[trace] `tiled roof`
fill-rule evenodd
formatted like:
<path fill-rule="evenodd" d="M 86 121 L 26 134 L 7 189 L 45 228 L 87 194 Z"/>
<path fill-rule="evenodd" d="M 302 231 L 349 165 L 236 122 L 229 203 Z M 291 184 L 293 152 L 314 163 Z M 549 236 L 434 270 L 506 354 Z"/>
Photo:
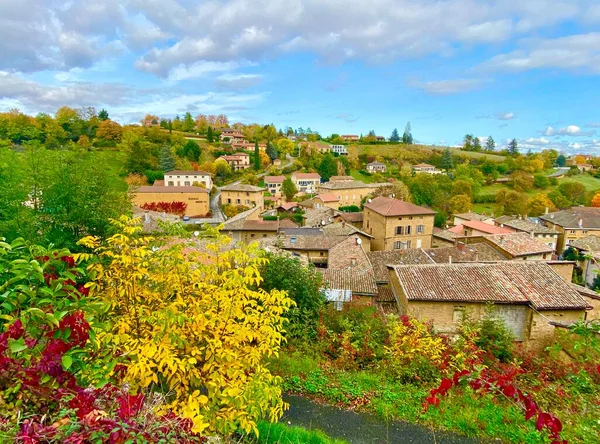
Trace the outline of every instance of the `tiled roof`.
<path fill-rule="evenodd" d="M 586 287 L 577 285 L 578 284 L 570 283 L 571 287 L 575 289 L 581 296 L 588 297 L 596 300 L 600 300 L 600 294 L 597 292 L 593 290 Z"/>
<path fill-rule="evenodd" d="M 301 180 L 304 179 L 316 179 L 320 180 L 321 178 L 321 176 L 317 173 L 300 173 L 296 172 L 291 175 L 294 177 Z"/>
<path fill-rule="evenodd" d="M 484 235 L 483 237 L 487 240 L 512 256 L 517 257 L 537 254 L 552 253 L 554 249 L 538 239 L 526 233 L 520 232 L 515 233 L 494 235 Z"/>
<path fill-rule="evenodd" d="M 165 186 L 165 181 L 163 180 L 155 180 L 153 184 L 153 186 Z"/>
<path fill-rule="evenodd" d="M 470 262 L 475 261 L 482 262 L 486 262 L 506 260 L 505 257 L 488 244 L 481 242 L 482 243 L 464 244 L 460 243 L 457 246 L 426 249 L 425 252 L 435 263 L 464 262 Z"/>
<path fill-rule="evenodd" d="M 375 161 L 374 162 L 368 163 L 367 166 L 385 166 L 385 164 L 381 162 Z"/>
<path fill-rule="evenodd" d="M 322 273 L 324 284 L 333 289 L 344 289 L 351 290 L 353 294 L 375 296 L 378 292 L 374 277 L 371 270 L 359 271 L 352 269 L 316 269 Z"/>
<path fill-rule="evenodd" d="M 325 233 L 319 228 L 297 227 L 292 228 L 284 227 L 279 229 L 282 235 L 295 236 L 321 236 Z"/>
<path fill-rule="evenodd" d="M 594 235 L 588 235 L 588 236 L 572 241 L 567 245 L 585 251 L 595 252 L 594 253 L 600 252 L 600 236 Z"/>
<path fill-rule="evenodd" d="M 432 215 L 436 212 L 431 209 L 415 205 L 411 203 L 396 199 L 380 196 L 365 204 L 365 207 L 379 214 L 386 216 L 422 215 Z"/>
<path fill-rule="evenodd" d="M 210 192 L 206 188 L 194 186 L 141 186 L 134 191 L 137 193 L 202 193 L 207 194 Z"/>
<path fill-rule="evenodd" d="M 298 203 L 296 202 L 285 202 L 287 203 L 283 203 L 277 208 L 281 208 L 285 210 L 285 211 L 289 211 L 289 210 L 298 206 Z"/>
<path fill-rule="evenodd" d="M 462 226 L 478 231 L 489 234 L 503 234 L 514 233 L 514 230 L 508 228 L 500 227 L 492 225 L 476 220 L 472 220 L 468 221 L 462 222 Z"/>
<path fill-rule="evenodd" d="M 319 199 L 324 202 L 339 202 L 339 197 L 333 193 L 321 193 L 314 197 Z"/>
<path fill-rule="evenodd" d="M 421 249 L 406 249 L 408 250 L 374 251 L 368 252 L 367 255 L 373 267 L 377 283 L 385 283 L 389 282 L 389 271 L 386 265 L 402 265 L 425 264 L 432 264 L 435 262 Z"/>
<path fill-rule="evenodd" d="M 312 227 L 317 226 L 321 227 L 332 223 L 335 212 L 332 208 L 323 207 L 325 208 L 307 208 L 303 217 L 305 221 L 305 226 Z"/>
<path fill-rule="evenodd" d="M 355 223 L 360 222 L 362 222 L 364 218 L 364 213 L 362 212 L 342 212 L 337 215 L 347 222 Z"/>
<path fill-rule="evenodd" d="M 494 220 L 497 225 L 505 224 L 507 222 L 513 220 L 517 218 L 517 216 L 504 215 L 496 218 Z"/>
<path fill-rule="evenodd" d="M 463 213 L 455 214 L 455 217 L 469 221 L 474 220 L 483 222 L 488 220 L 491 219 L 491 216 L 483 215 L 477 213 L 471 212 L 466 212 L 468 213 Z"/>
<path fill-rule="evenodd" d="M 277 232 L 279 228 L 279 221 L 250 220 L 245 220 L 241 229 L 243 231 L 268 231 Z"/>
<path fill-rule="evenodd" d="M 491 264 L 471 263 L 423 265 L 405 265 L 393 267 L 408 300 L 456 302 L 486 302 L 520 304 L 527 304 L 538 310 L 561 309 L 586 309 L 590 305 L 544 261 L 504 261 Z"/>
<path fill-rule="evenodd" d="M 448 241 L 454 241 L 455 238 L 461 237 L 461 234 L 456 233 L 451 231 L 442 229 L 434 226 L 433 230 L 433 234 L 431 234 L 435 237 L 438 237 Z"/>
<path fill-rule="evenodd" d="M 514 219 L 503 223 L 505 227 L 509 227 L 519 231 L 524 232 L 538 234 L 559 234 L 554 230 L 546 227 L 540 223 L 536 223 L 527 219 Z"/>
<path fill-rule="evenodd" d="M 425 163 L 419 163 L 421 164 L 414 165 L 413 169 L 414 168 L 436 168 L 434 167 L 436 166 Z"/>
<path fill-rule="evenodd" d="M 280 230 L 284 229 L 295 228 L 299 228 L 298 224 L 289 219 L 285 218 L 286 219 L 281 219 L 279 222 L 279 228 Z"/>
<path fill-rule="evenodd" d="M 361 181 L 352 180 L 354 181 L 346 181 L 328 182 L 321 185 L 321 189 L 330 190 L 351 189 L 370 188 L 374 188 L 381 185 L 373 184 L 367 184 Z"/>
<path fill-rule="evenodd" d="M 355 180 L 353 176 L 331 176 L 329 180 L 330 182 L 345 181 L 353 181 Z"/>
<path fill-rule="evenodd" d="M 378 292 L 375 300 L 379 303 L 390 302 L 396 302 L 393 292 L 391 288 L 382 286 L 378 286 L 377 288 Z"/>
<path fill-rule="evenodd" d="M 349 236 L 353 234 L 358 233 L 366 237 L 373 238 L 373 236 L 365 232 L 350 224 L 346 224 L 341 222 L 337 222 L 321 227 L 322 231 L 327 235 L 344 236 Z"/>
<path fill-rule="evenodd" d="M 365 270 L 373 270 L 370 262 L 359 240 L 358 236 L 354 235 L 349 236 L 342 236 L 344 240 L 334 245 L 329 249 L 327 263 L 327 268 L 332 269 L 342 269 Z"/>
<path fill-rule="evenodd" d="M 244 226 L 244 222 L 251 216 L 255 216 L 257 221 L 257 214 L 254 213 L 258 213 L 263 210 L 259 207 L 255 207 L 243 212 L 236 215 L 224 222 L 224 226 L 223 231 L 232 230 L 242 230 Z"/>
<path fill-rule="evenodd" d="M 279 176 L 265 176 L 264 181 L 265 185 L 267 183 L 283 183 L 284 179 L 285 181 L 285 176 L 281 175 Z"/>
<path fill-rule="evenodd" d="M 206 175 L 210 176 L 209 172 L 202 171 L 198 171 L 190 170 L 192 171 L 178 170 L 173 170 L 163 174 L 168 175 Z"/>
<path fill-rule="evenodd" d="M 573 229 L 600 229 L 600 208 L 588 207 L 574 207 L 570 209 L 542 215 L 539 218 L 546 221 L 560 226 L 564 228 Z M 581 221 L 581 227 L 579 224 Z"/>
<path fill-rule="evenodd" d="M 285 235 L 280 235 L 279 237 L 282 249 L 303 250 L 326 251 L 334 246 L 346 240 L 347 238 L 343 236 L 327 236 L 323 235 L 319 236 L 309 235 L 290 235 L 286 233 Z"/>
<path fill-rule="evenodd" d="M 266 188 L 245 184 L 230 184 L 232 185 L 228 185 L 221 188 L 221 191 L 230 191 L 251 192 L 261 192 L 266 191 Z"/>

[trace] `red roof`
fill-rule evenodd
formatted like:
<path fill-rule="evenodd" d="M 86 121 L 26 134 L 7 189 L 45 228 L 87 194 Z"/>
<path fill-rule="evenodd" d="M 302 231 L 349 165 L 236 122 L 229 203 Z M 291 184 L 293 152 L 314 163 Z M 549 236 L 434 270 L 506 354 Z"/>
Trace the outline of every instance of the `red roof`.
<path fill-rule="evenodd" d="M 281 175 L 279 176 L 267 176 L 264 178 L 264 182 L 267 183 L 283 183 L 284 179 L 285 181 L 285 176 Z"/>
<path fill-rule="evenodd" d="M 472 221 L 467 221 L 463 222 L 462 226 L 469 228 L 488 234 L 501 234 L 514 233 L 515 230 L 508 228 L 504 227 L 500 227 L 492 225 L 480 221 L 474 220 L 470 220 Z"/>
<path fill-rule="evenodd" d="M 332 193 L 324 193 L 316 196 L 314 197 L 323 201 L 324 202 L 337 202 L 339 201 L 339 197 L 336 195 Z"/>
<path fill-rule="evenodd" d="M 436 212 L 431 209 L 415 205 L 411 203 L 396 199 L 381 196 L 374 199 L 369 203 L 366 204 L 365 207 L 379 214 L 386 216 L 420 215 L 432 215 Z"/>
<path fill-rule="evenodd" d="M 293 173 L 293 176 L 298 179 L 316 179 L 320 180 L 321 178 L 321 176 L 317 173 L 299 173 L 295 172 L 297 173 Z"/>

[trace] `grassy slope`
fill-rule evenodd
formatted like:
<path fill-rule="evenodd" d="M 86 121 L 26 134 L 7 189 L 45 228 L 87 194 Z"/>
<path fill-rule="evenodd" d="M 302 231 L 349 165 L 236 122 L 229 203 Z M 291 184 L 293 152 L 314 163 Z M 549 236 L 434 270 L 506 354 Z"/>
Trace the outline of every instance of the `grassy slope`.
<path fill-rule="evenodd" d="M 442 151 L 448 148 L 454 152 L 452 153 L 460 157 L 479 159 L 485 157 L 490 161 L 501 162 L 505 160 L 505 156 L 475 152 L 471 152 L 463 151 L 458 148 L 436 146 L 418 145 L 390 144 L 372 145 L 348 145 L 348 151 L 349 157 L 354 158 L 361 154 L 368 154 L 392 157 L 397 156 L 398 152 L 402 150 L 414 152 L 422 152 L 425 156 L 429 150 Z"/>
<path fill-rule="evenodd" d="M 301 427 L 291 426 L 279 423 L 269 423 L 265 421 L 258 422 L 259 438 L 246 438 L 245 442 L 256 444 L 345 444 L 346 441 L 334 439 L 330 438 L 322 432 L 318 430 L 309 430 Z"/>

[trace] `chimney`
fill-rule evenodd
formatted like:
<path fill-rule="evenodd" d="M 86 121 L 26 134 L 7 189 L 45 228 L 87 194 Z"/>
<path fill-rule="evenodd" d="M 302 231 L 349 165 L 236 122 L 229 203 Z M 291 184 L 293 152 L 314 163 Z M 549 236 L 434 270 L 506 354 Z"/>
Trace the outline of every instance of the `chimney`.
<path fill-rule="evenodd" d="M 462 242 L 458 242 L 457 245 L 458 250 L 462 252 L 463 252 L 465 248 L 465 244 Z"/>
<path fill-rule="evenodd" d="M 452 257 L 450 254 L 448 258 L 448 263 L 451 264 L 452 264 Z"/>
<path fill-rule="evenodd" d="M 499 239 L 499 241 L 500 245 L 504 245 L 504 236 L 500 236 Z"/>
<path fill-rule="evenodd" d="M 530 234 L 531 238 L 535 238 L 535 236 L 534 231 L 531 231 Z"/>
<path fill-rule="evenodd" d="M 549 207 L 545 207 L 545 213 L 543 214 L 548 214 L 549 212 Z"/>
<path fill-rule="evenodd" d="M 351 266 L 356 266 L 357 262 L 357 259 L 354 257 L 352 257 L 351 260 Z"/>
<path fill-rule="evenodd" d="M 579 227 L 581 228 L 583 225 L 583 220 L 581 219 L 579 219 L 578 224 Z"/>
<path fill-rule="evenodd" d="M 474 251 L 474 262 L 478 262 L 479 258 L 478 254 L 478 250 L 476 248 Z"/>

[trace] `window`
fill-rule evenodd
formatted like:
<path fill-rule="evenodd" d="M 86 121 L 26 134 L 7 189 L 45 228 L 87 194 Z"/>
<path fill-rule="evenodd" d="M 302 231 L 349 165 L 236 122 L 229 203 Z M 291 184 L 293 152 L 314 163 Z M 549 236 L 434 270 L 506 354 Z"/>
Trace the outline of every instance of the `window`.
<path fill-rule="evenodd" d="M 396 249 L 397 250 L 402 248 L 402 242 L 398 241 L 395 241 L 394 244 L 394 249 Z"/>
<path fill-rule="evenodd" d="M 237 199 L 236 202 L 239 206 L 241 204 L 241 200 L 239 199 Z"/>
<path fill-rule="evenodd" d="M 400 217 L 399 216 L 398 220 L 402 220 L 404 218 Z"/>
<path fill-rule="evenodd" d="M 173 181 L 169 181 L 168 184 L 168 186 L 174 186 L 174 182 Z"/>
<path fill-rule="evenodd" d="M 395 230 L 396 235 L 403 235 L 404 233 L 404 227 L 400 226 L 397 226 Z"/>
<path fill-rule="evenodd" d="M 296 242 L 296 237 L 291 237 L 290 239 L 290 243 L 293 244 L 297 243 Z"/>
<path fill-rule="evenodd" d="M 255 234 L 253 233 L 251 233 L 250 237 L 253 238 L 255 237 Z"/>
<path fill-rule="evenodd" d="M 410 235 L 411 233 L 411 229 L 412 227 L 410 226 L 406 226 L 406 230 L 405 231 L 406 235 Z"/>
<path fill-rule="evenodd" d="M 409 249 L 410 247 L 410 241 L 403 242 L 401 241 L 395 241 L 394 244 L 394 249 Z"/>
<path fill-rule="evenodd" d="M 414 218 L 411 216 L 410 215 L 409 220 L 412 220 Z"/>
<path fill-rule="evenodd" d="M 228 205 L 229 204 L 231 204 L 231 200 L 229 197 L 227 200 Z"/>
<path fill-rule="evenodd" d="M 190 186 L 190 182 L 189 181 L 185 181 L 184 184 L 184 186 Z"/>
<path fill-rule="evenodd" d="M 419 234 L 423 234 L 424 232 L 424 225 L 417 225 L 417 233 Z"/>
<path fill-rule="evenodd" d="M 321 251 L 320 254 L 321 258 L 322 257 L 324 256 L 324 252 Z"/>
<path fill-rule="evenodd" d="M 456 323 L 460 323 L 463 321 L 465 312 L 465 307 L 463 306 L 456 306 L 454 307 L 453 318 L 453 322 Z"/>

